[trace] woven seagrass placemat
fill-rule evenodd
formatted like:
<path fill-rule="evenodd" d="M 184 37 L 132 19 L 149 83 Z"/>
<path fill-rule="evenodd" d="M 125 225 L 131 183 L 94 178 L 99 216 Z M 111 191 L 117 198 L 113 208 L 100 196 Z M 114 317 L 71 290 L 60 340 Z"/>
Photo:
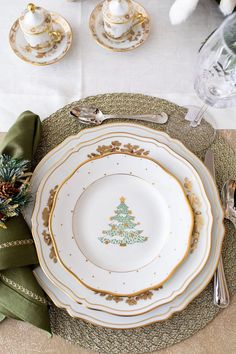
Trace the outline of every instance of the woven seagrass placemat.
<path fill-rule="evenodd" d="M 66 311 L 56 308 L 54 305 L 50 306 L 50 317 L 53 332 L 69 341 L 82 347 L 102 353 L 116 354 L 127 353 L 142 353 L 155 351 L 175 344 L 189 337 L 207 325 L 220 311 L 213 303 L 213 288 L 211 282 L 206 289 L 182 312 L 165 321 L 141 328 L 125 330 L 115 330 L 98 327 L 81 320 L 71 318 Z M 37 162 L 53 148 L 69 136 L 77 133 L 85 127 L 80 125 L 77 120 L 68 114 L 73 106 L 85 104 L 97 106 L 105 113 L 122 113 L 126 114 L 157 113 L 166 112 L 171 119 L 180 120 L 184 118 L 185 109 L 165 100 L 139 94 L 121 94 L 106 94 L 86 98 L 66 106 L 53 114 L 43 122 L 43 134 L 37 155 Z M 236 177 L 236 154 L 222 137 L 217 136 L 212 147 L 215 157 L 217 183 L 220 190 L 224 181 L 233 176 Z M 225 267 L 225 271 L 231 295 L 236 294 L 236 234 L 232 225 L 226 221 L 226 235 L 223 250 L 223 256 Z M 205 137 L 201 136 L 195 141 L 190 142 L 189 148 L 195 150 L 196 144 L 201 144 L 202 139 L 207 139 L 208 128 L 206 123 Z M 145 123 L 146 126 L 165 131 L 167 126 L 160 126 L 153 123 Z M 203 159 L 203 152 L 197 155 Z"/>

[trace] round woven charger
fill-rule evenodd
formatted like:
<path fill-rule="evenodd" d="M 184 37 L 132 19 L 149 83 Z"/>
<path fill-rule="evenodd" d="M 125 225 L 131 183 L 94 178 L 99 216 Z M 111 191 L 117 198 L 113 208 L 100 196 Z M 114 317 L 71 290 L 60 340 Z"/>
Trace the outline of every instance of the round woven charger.
<path fill-rule="evenodd" d="M 211 282 L 204 291 L 188 305 L 184 311 L 177 313 L 168 320 L 137 329 L 119 330 L 109 329 L 93 325 L 82 320 L 71 318 L 67 312 L 52 305 L 50 307 L 50 315 L 52 331 L 69 341 L 85 348 L 103 353 L 142 353 L 155 351 L 175 344 L 189 337 L 207 325 L 220 311 L 213 303 L 213 287 Z M 166 112 L 170 118 L 177 121 L 183 119 L 186 112 L 184 108 L 164 100 L 139 94 L 121 94 L 106 94 L 86 98 L 66 106 L 53 114 L 43 122 L 43 130 L 42 139 L 37 154 L 36 163 L 53 148 L 69 136 L 77 133 L 85 127 L 80 125 L 76 119 L 70 116 L 69 112 L 73 106 L 85 104 L 97 106 L 105 113 L 114 113 L 133 114 Z M 217 186 L 221 189 L 222 185 L 229 177 L 236 176 L 236 154 L 222 137 L 217 136 L 212 148 L 215 156 Z M 231 296 L 236 292 L 236 235 L 232 224 L 226 221 L 226 235 L 223 250 L 223 255 L 225 270 Z M 210 127 L 206 126 L 204 136 L 199 136 L 197 141 L 188 142 L 188 147 L 193 150 L 206 139 Z M 166 126 L 160 126 L 156 124 L 138 122 L 155 129 L 166 131 Z M 203 152 L 198 154 L 200 158 L 204 156 Z"/>

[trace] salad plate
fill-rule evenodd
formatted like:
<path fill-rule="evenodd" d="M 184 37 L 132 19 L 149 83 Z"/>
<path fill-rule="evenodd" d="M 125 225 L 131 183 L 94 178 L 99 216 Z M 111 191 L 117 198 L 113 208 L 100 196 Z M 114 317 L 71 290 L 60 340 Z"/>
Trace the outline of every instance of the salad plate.
<path fill-rule="evenodd" d="M 181 151 L 185 149 L 182 144 L 177 154 L 170 149 L 175 142 L 163 133 L 132 124 L 111 124 L 81 132 L 78 136 L 71 137 L 49 154 L 37 167 L 32 179 L 32 187 L 34 195 L 38 188 L 34 212 L 32 220 L 34 237 L 42 268 L 52 282 L 76 302 L 80 302 L 86 306 L 120 315 L 130 316 L 149 311 L 153 308 L 172 301 L 175 297 L 182 293 L 202 269 L 208 258 L 211 247 L 211 233 L 212 221 L 211 208 L 207 198 L 199 175 L 190 163 L 180 156 Z M 50 210 L 57 185 L 61 183 L 62 179 L 58 172 L 62 163 L 67 160 L 69 170 L 74 166 L 76 162 L 85 160 L 91 156 L 104 154 L 111 150 L 116 150 L 118 146 L 110 144 L 121 139 L 135 155 L 139 150 L 136 146 L 144 146 L 151 157 L 157 160 L 166 168 L 174 174 L 185 187 L 186 192 L 194 205 L 196 217 L 195 226 L 192 239 L 190 256 L 181 264 L 174 275 L 165 283 L 163 287 L 132 298 L 115 297 L 94 292 L 79 284 L 76 279 L 63 269 L 57 260 L 48 229 L 48 222 Z M 29 223 L 32 212 L 32 207 L 26 210 L 26 218 Z M 199 161 L 196 157 L 187 150 L 188 154 Z M 170 156 L 175 156 L 175 164 Z M 65 177 L 69 174 L 66 169 Z M 219 237 L 219 243 L 223 242 Z M 217 206 L 221 212 L 220 205 Z M 122 144 L 118 148 L 122 148 Z"/>
<path fill-rule="evenodd" d="M 83 161 L 73 172 L 61 165 L 62 174 L 66 169 L 70 174 L 57 189 L 49 221 L 49 228 L 57 258 L 67 271 L 71 273 L 80 283 L 92 290 L 97 292 L 121 296 L 131 296 L 140 294 L 146 291 L 160 287 L 169 278 L 188 255 L 190 249 L 194 218 L 192 209 L 181 184 L 177 179 L 149 157 L 143 155 L 139 156 L 117 151 Z"/>

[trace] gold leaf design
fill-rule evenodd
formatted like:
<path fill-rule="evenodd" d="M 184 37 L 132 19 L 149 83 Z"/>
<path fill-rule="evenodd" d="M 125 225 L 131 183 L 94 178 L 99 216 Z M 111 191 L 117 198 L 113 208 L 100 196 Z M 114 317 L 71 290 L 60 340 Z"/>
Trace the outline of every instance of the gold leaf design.
<path fill-rule="evenodd" d="M 52 242 L 50 234 L 45 230 L 44 230 L 42 234 L 44 238 L 44 240 L 47 245 L 51 245 Z"/>
<path fill-rule="evenodd" d="M 57 261 L 57 259 L 55 251 L 53 246 L 50 245 L 52 245 L 52 241 L 50 233 L 48 228 L 49 224 L 49 220 L 51 209 L 52 209 L 53 201 L 58 186 L 55 186 L 54 188 L 50 190 L 50 192 L 46 207 L 43 209 L 42 214 L 43 224 L 45 228 L 42 233 L 43 239 L 44 237 L 44 242 L 49 246 L 51 246 L 49 257 L 56 263 Z"/>
<path fill-rule="evenodd" d="M 193 192 L 193 188 L 192 183 L 188 178 L 184 178 L 184 188 L 188 199 L 193 211 L 194 215 L 194 224 L 193 228 L 191 244 L 190 249 L 190 253 L 193 253 L 194 249 L 196 249 L 199 238 L 200 232 L 204 224 L 204 221 L 201 210 L 201 202 L 198 196 L 194 193 Z"/>
<path fill-rule="evenodd" d="M 50 190 L 50 193 L 49 198 L 47 204 L 47 205 L 43 210 L 42 215 L 43 221 L 43 225 L 46 227 L 48 227 L 49 218 L 51 209 L 53 204 L 53 200 L 58 186 L 55 186 L 54 188 Z"/>
<path fill-rule="evenodd" d="M 114 302 L 118 303 L 123 301 L 123 298 L 121 297 L 111 295 L 107 295 L 106 298 L 107 301 L 116 301 Z"/>
<path fill-rule="evenodd" d="M 149 153 L 149 151 L 144 149 L 137 145 L 133 145 L 129 143 L 123 145 L 121 142 L 117 141 L 112 141 L 111 144 L 107 145 L 100 145 L 96 150 L 96 152 L 88 154 L 88 158 L 91 158 L 103 156 L 109 154 L 116 152 L 120 152 L 125 153 L 132 154 L 136 156 L 147 156 Z"/>
<path fill-rule="evenodd" d="M 57 257 L 55 252 L 54 247 L 51 247 L 49 256 L 50 258 L 51 259 L 52 259 L 55 264 L 57 261 Z"/>
<path fill-rule="evenodd" d="M 154 294 L 154 291 L 158 291 L 158 290 L 163 288 L 163 286 L 161 286 L 151 291 L 147 291 L 143 293 L 136 296 L 128 297 L 117 296 L 109 294 L 102 293 L 96 292 L 94 293 L 100 296 L 105 298 L 105 300 L 109 301 L 113 301 L 117 303 L 124 301 L 130 306 L 136 305 L 139 301 L 144 301 L 152 298 Z"/>

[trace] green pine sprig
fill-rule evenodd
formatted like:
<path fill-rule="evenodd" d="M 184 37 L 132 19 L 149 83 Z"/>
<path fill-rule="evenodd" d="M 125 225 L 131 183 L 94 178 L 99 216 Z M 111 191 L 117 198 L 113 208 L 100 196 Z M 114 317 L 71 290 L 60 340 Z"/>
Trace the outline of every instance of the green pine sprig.
<path fill-rule="evenodd" d="M 29 169 L 29 161 L 25 160 L 16 159 L 11 157 L 7 155 L 1 155 L 0 158 L 0 181 L 9 182 L 13 182 L 17 180 L 21 180 L 20 181 L 29 175 L 26 171 Z"/>
<path fill-rule="evenodd" d="M 30 166 L 29 161 L 25 160 L 16 159 L 6 155 L 0 155 L 0 183 L 4 183 L 7 182 L 12 184 L 12 186 L 16 187 L 18 191 L 17 193 L 6 199 L 1 196 L 0 199 L 0 227 L 6 228 L 6 223 L 7 219 L 20 215 L 23 208 L 29 203 L 31 195 L 30 192 L 30 178 L 31 174 L 28 170 Z"/>

